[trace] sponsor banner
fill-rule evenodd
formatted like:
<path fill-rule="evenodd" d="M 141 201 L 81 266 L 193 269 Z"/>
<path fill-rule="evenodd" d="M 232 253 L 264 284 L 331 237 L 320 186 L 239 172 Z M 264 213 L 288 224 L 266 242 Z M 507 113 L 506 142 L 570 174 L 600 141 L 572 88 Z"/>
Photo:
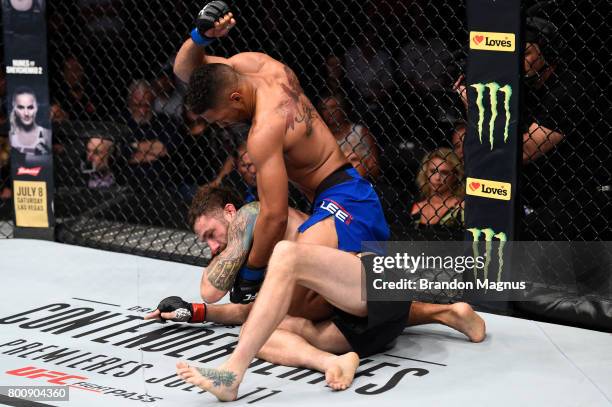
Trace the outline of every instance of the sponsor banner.
<path fill-rule="evenodd" d="M 466 184 L 466 194 L 474 196 L 502 200 L 511 200 L 511 184 L 506 182 L 495 181 L 475 178 L 467 177 Z"/>
<path fill-rule="evenodd" d="M 515 33 L 488 32 L 470 31 L 470 49 L 490 51 L 515 52 Z"/>
<path fill-rule="evenodd" d="M 469 50 L 465 85 L 468 99 L 468 127 L 464 145 L 464 162 L 466 181 L 465 212 L 466 233 L 464 238 L 470 242 L 473 238 L 472 230 L 495 230 L 495 234 L 502 233 L 508 241 L 513 240 L 516 234 L 515 226 L 518 222 L 518 179 L 521 163 L 522 136 L 520 132 L 520 113 L 522 57 L 521 34 L 521 8 L 519 0 L 512 0 L 493 2 L 486 0 L 468 0 L 467 7 L 469 38 Z"/>
<path fill-rule="evenodd" d="M 53 189 L 53 168 L 51 124 L 49 118 L 49 100 L 46 44 L 47 40 L 45 12 L 46 0 L 36 0 L 22 3 L 9 1 L 2 1 L 4 48 L 4 62 L 6 66 L 7 96 L 6 104 L 10 120 L 9 137 L 11 148 L 11 172 L 15 197 L 14 204 L 16 227 L 15 234 L 19 237 L 38 236 L 49 236 L 53 233 L 40 234 L 24 228 L 48 228 L 54 226 L 54 219 L 52 211 Z M 22 202 L 28 198 L 19 194 L 19 182 L 27 180 L 45 184 L 44 192 L 45 203 L 36 205 L 36 210 L 32 211 L 33 204 Z"/>

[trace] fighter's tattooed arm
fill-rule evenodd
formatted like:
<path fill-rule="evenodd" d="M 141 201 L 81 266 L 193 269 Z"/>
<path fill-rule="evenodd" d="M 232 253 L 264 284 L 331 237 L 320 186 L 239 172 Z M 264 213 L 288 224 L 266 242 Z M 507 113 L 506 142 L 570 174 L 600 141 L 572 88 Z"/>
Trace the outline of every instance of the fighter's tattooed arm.
<path fill-rule="evenodd" d="M 219 255 L 212 260 L 207 269 L 207 277 L 210 284 L 218 290 L 225 292 L 230 289 L 234 281 L 236 275 L 246 259 L 252 244 L 254 227 L 259 211 L 259 202 L 254 202 L 244 206 L 238 211 L 234 220 L 229 226 L 227 246 Z"/>
<path fill-rule="evenodd" d="M 287 97 L 283 102 L 280 109 L 286 120 L 286 130 L 290 129 L 294 129 L 295 123 L 305 123 L 306 129 L 306 137 L 312 136 L 313 122 L 317 117 L 317 113 L 313 105 L 303 93 L 303 91 L 296 76 L 290 68 L 284 67 L 288 82 L 288 85 L 282 84 L 281 86 Z"/>

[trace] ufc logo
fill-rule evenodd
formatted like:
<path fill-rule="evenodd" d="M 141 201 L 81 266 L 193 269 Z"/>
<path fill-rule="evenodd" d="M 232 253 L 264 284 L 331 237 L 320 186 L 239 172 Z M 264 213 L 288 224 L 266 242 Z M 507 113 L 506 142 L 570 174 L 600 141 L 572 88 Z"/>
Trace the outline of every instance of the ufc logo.
<path fill-rule="evenodd" d="M 70 385 L 64 381 L 71 379 L 75 379 L 82 380 L 87 379 L 87 377 L 72 375 L 57 371 L 50 371 L 46 369 L 38 368 L 31 366 L 26 367 L 8 371 L 6 373 L 11 375 L 29 378 L 29 379 L 48 378 L 47 382 L 49 383 L 63 385 Z"/>
<path fill-rule="evenodd" d="M 340 220 L 348 225 L 352 220 L 352 216 L 343 208 L 338 204 L 331 200 L 324 200 L 320 207 L 327 211 Z"/>

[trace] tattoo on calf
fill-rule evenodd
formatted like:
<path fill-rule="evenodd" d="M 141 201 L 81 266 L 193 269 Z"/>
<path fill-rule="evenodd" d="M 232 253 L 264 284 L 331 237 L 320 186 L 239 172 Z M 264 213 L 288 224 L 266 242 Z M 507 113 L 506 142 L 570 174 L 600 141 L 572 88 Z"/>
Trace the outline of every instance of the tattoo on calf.
<path fill-rule="evenodd" d="M 221 370 L 206 368 L 197 368 L 196 366 L 196 370 L 204 377 L 212 381 L 214 386 L 215 387 L 219 387 L 222 385 L 228 387 L 232 386 L 236 380 L 236 376 L 233 372 Z"/>
<path fill-rule="evenodd" d="M 286 120 L 286 130 L 294 128 L 295 123 L 304 123 L 306 127 L 306 136 L 311 137 L 313 129 L 313 121 L 318 117 L 315 109 L 311 102 L 305 96 L 297 78 L 291 69 L 284 67 L 288 82 L 288 86 L 282 83 L 281 86 L 288 98 L 282 104 L 280 109 Z"/>
<path fill-rule="evenodd" d="M 237 273 L 245 261 L 250 249 L 253 237 L 253 232 L 256 220 L 259 213 L 259 203 L 255 202 L 244 206 L 237 212 L 236 217 L 229 226 L 228 231 L 228 242 L 226 247 L 223 252 L 213 259 L 208 267 L 208 280 L 215 288 L 221 291 L 227 291 L 232 287 Z"/>

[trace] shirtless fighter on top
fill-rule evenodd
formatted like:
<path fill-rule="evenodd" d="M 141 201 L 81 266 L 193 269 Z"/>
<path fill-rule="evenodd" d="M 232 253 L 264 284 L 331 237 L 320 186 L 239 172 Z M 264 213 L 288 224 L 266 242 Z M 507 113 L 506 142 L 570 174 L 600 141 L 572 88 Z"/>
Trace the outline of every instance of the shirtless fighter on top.
<path fill-rule="evenodd" d="M 282 239 L 287 226 L 288 212 L 288 180 L 292 181 L 313 203 L 313 213 L 298 229 L 297 242 L 319 244 L 350 252 L 361 252 L 361 241 L 387 241 L 389 236 L 389 230 L 378 198 L 370 183 L 363 179 L 347 161 L 332 134 L 304 93 L 294 72 L 284 64 L 262 53 L 245 52 L 226 58 L 206 55 L 203 47 L 214 41 L 215 37 L 224 37 L 236 23 L 227 5 L 221 1 L 212 1 L 201 10 L 196 20 L 197 27 L 178 52 L 173 72 L 182 80 L 189 83 L 185 104 L 208 122 L 226 126 L 238 123 L 251 123 L 247 143 L 247 150 L 256 168 L 260 209 L 254 229 L 253 243 L 247 259 L 239 274 L 244 282 L 260 282 L 275 244 Z M 321 319 L 330 316 L 330 307 L 309 290 L 297 286 L 289 312 L 313 319 Z M 214 256 L 216 248 L 211 246 Z"/>

